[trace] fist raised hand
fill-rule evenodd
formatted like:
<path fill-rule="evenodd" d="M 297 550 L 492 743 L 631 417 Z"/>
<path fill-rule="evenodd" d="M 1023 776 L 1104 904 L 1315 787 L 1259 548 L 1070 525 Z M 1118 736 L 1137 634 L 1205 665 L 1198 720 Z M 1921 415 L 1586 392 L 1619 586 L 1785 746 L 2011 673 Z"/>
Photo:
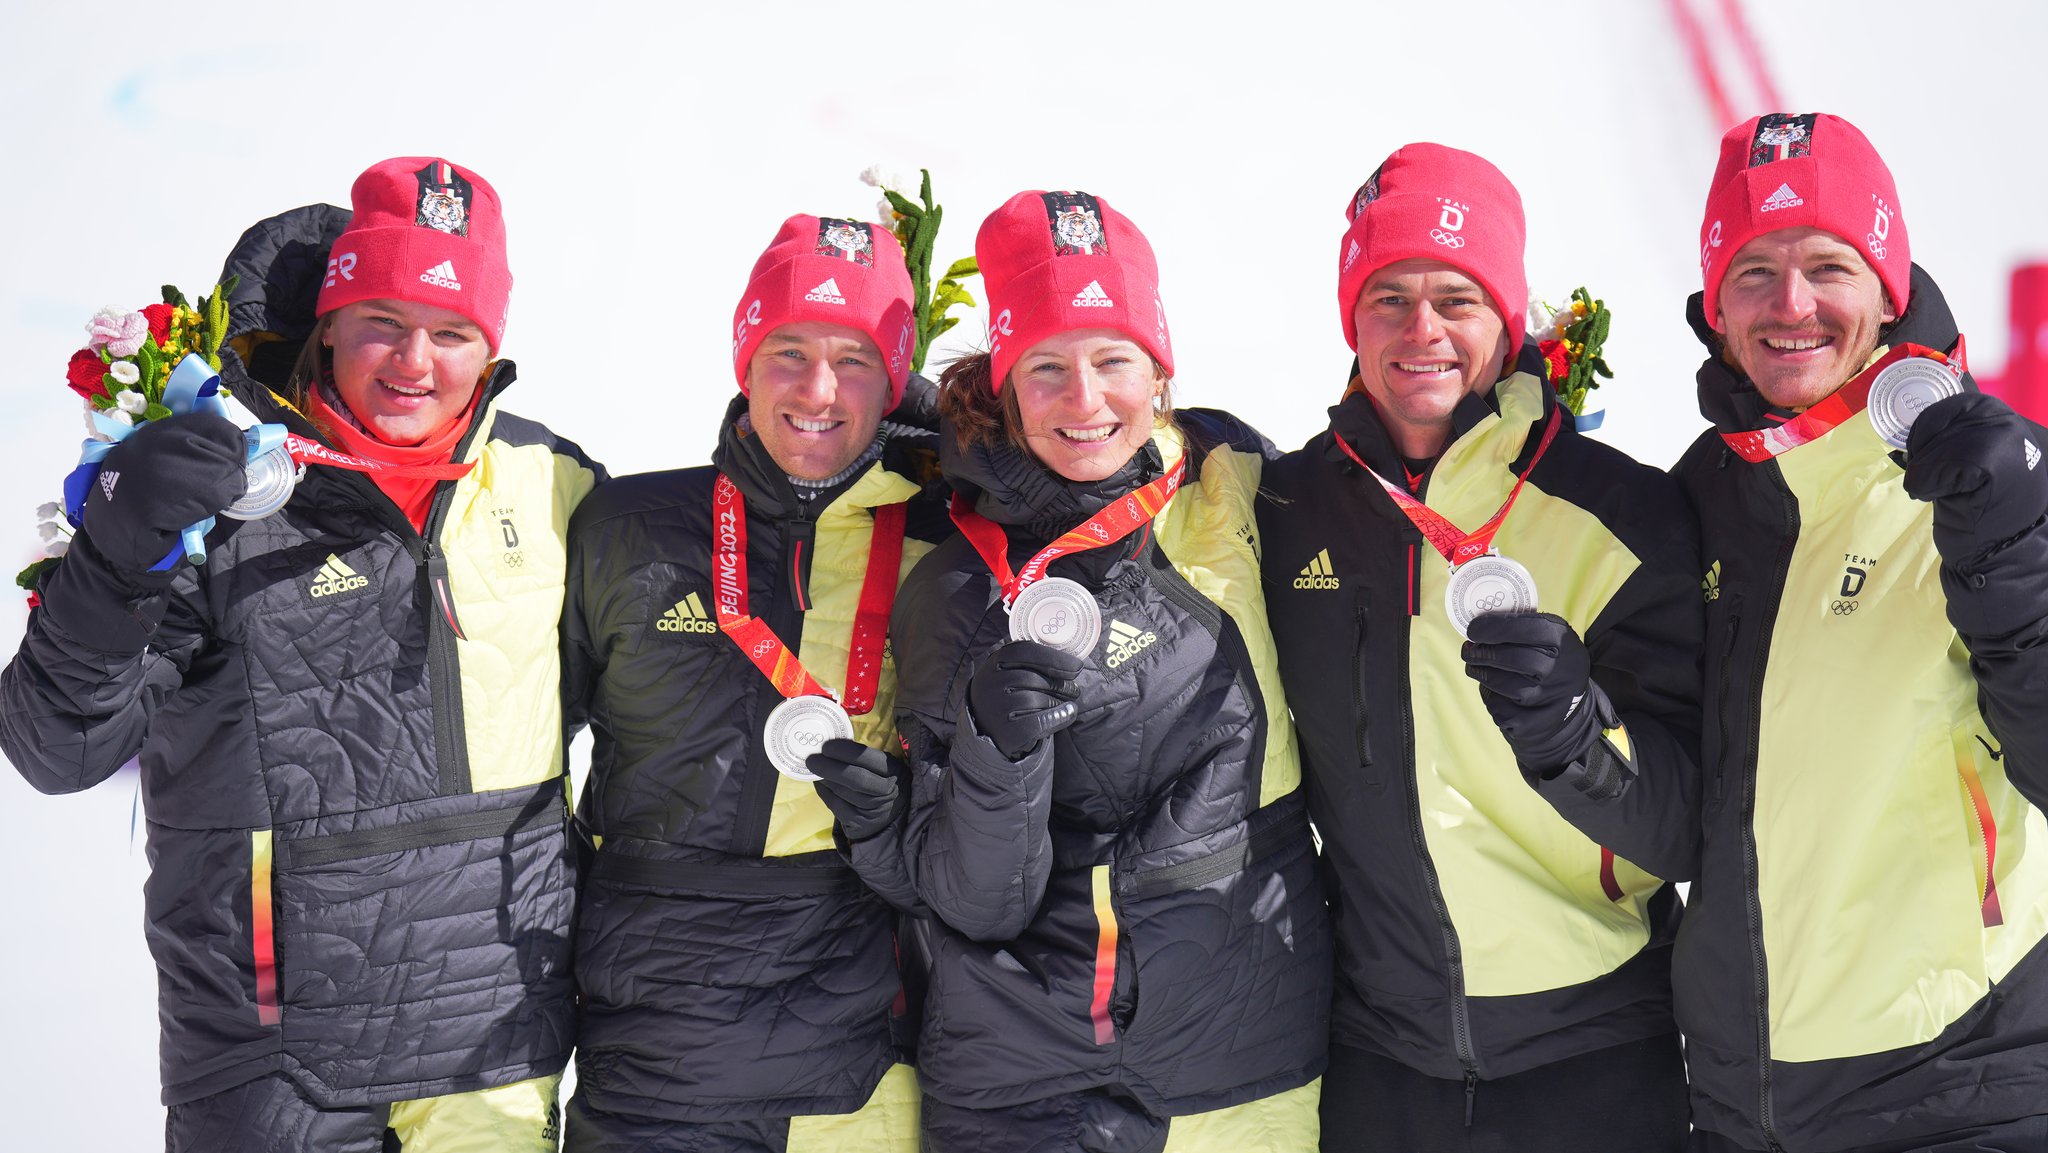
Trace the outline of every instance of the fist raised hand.
<path fill-rule="evenodd" d="M 1610 701 L 1590 678 L 1591 659 L 1585 645 L 1567 621 L 1548 613 L 1494 613 L 1473 618 L 1462 653 L 1469 675 L 1480 684 L 1482 700 L 1520 762 L 1528 770 L 1549 774 L 1587 755 L 1604 729 L 1616 723 Z"/>
<path fill-rule="evenodd" d="M 226 419 L 210 413 L 191 413 L 148 422 L 108 452 L 83 510 L 84 532 L 109 565 L 129 573 L 146 573 L 170 555 L 184 528 L 219 512 L 240 497 L 245 489 L 245 441 L 241 431 Z"/>
<path fill-rule="evenodd" d="M 1919 414 L 1909 434 L 1904 485 L 1909 496 L 1933 503 L 1933 537 L 1945 562 L 1967 562 L 2027 530 L 2048 514 L 2048 463 L 2044 463 L 2040 432 L 2001 400 L 1981 393 L 1964 393 L 1942 399 Z"/>
<path fill-rule="evenodd" d="M 984 656 L 971 676 L 967 692 L 969 710 L 977 728 L 1011 761 L 1022 757 L 1042 739 L 1072 723 L 1078 714 L 1076 678 L 1083 667 L 1081 658 L 1033 641 L 1009 641 Z"/>

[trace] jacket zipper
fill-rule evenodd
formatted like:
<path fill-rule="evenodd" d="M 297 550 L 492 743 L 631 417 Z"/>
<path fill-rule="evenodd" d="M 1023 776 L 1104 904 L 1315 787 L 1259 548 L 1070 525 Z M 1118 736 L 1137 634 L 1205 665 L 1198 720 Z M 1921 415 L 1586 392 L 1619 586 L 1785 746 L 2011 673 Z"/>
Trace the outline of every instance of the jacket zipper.
<path fill-rule="evenodd" d="M 438 492 L 424 533 L 416 537 L 416 565 L 424 587 L 419 594 L 427 603 L 422 607 L 428 620 L 428 664 L 434 712 L 435 745 L 441 794 L 462 795 L 474 791 L 468 756 L 457 643 L 463 637 L 455 609 L 446 556 L 436 542 L 446 512 L 448 493 Z"/>
<path fill-rule="evenodd" d="M 1412 698 L 1404 691 L 1402 713 L 1404 759 L 1409 769 L 1410 793 L 1409 819 L 1413 846 L 1426 881 L 1432 907 L 1438 921 L 1444 945 L 1449 986 L 1454 1049 L 1464 1072 L 1467 1127 L 1473 1122 L 1477 1082 L 1479 1078 L 1478 1064 L 1471 1037 L 1463 974 L 1461 948 L 1427 844 L 1422 819 L 1416 763 Z M 1401 648 L 1400 685 L 1409 686 L 1412 672 L 1409 648 L 1412 641 L 1412 627 Z"/>
<path fill-rule="evenodd" d="M 563 803 L 561 793 L 551 790 L 545 796 L 545 803 L 459 814 L 408 823 L 394 827 L 328 835 L 283 842 L 284 854 L 293 868 L 309 867 L 368 856 L 470 841 L 493 835 L 511 836 L 532 825 Z"/>
<path fill-rule="evenodd" d="M 1370 768 L 1373 760 L 1370 747 L 1367 708 L 1365 662 L 1365 644 L 1367 636 L 1369 603 L 1366 590 L 1361 589 L 1354 612 L 1355 626 L 1353 654 L 1353 705 L 1355 720 L 1355 736 L 1358 761 L 1361 771 Z M 1368 784 L 1375 783 L 1367 773 Z"/>
<path fill-rule="evenodd" d="M 1717 698 L 1720 715 L 1720 739 L 1721 745 L 1714 769 L 1713 799 L 1718 803 L 1724 798 L 1726 785 L 1726 765 L 1731 743 L 1728 719 L 1730 712 L 1728 705 L 1731 686 L 1733 661 L 1739 635 L 1740 612 L 1731 612 L 1726 625 L 1726 637 L 1722 652 Z"/>
<path fill-rule="evenodd" d="M 1756 660 L 1749 679 L 1753 687 L 1747 717 L 1743 766 L 1745 782 L 1741 820 L 1745 892 L 1752 957 L 1759 1066 L 1759 1125 L 1769 1153 L 1783 1153 L 1774 1124 L 1767 965 L 1763 940 L 1759 862 L 1754 829 L 1758 787 L 1757 772 L 1760 749 L 1760 724 L 1766 668 L 1769 656 L 1767 638 L 1772 634 L 1785 591 L 1799 527 L 1797 503 L 1776 461 L 1767 463 L 1769 482 L 1777 485 L 1784 517 L 1778 552 L 1773 568 L 1771 595 L 1765 606 L 1754 647 Z"/>

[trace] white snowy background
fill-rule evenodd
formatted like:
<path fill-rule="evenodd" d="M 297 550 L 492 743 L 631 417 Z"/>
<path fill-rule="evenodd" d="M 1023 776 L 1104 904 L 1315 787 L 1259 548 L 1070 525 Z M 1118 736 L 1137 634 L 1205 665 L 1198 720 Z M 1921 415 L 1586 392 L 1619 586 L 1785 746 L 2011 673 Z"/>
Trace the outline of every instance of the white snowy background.
<path fill-rule="evenodd" d="M 572 5 L 14 3 L 0 9 L 0 345 L 8 361 L 0 457 L 0 559 L 10 571 L 33 555 L 33 511 L 73 463 L 82 426 L 61 370 L 96 307 L 146 305 L 166 281 L 204 292 L 240 231 L 268 214 L 319 200 L 343 204 L 357 172 L 388 155 L 439 154 L 482 172 L 505 200 L 517 288 L 505 350 L 522 368 L 507 407 L 552 425 L 620 473 L 702 462 L 731 389 L 726 328 L 750 263 L 787 213 L 872 215 L 876 194 L 855 179 L 865 165 L 931 170 L 948 216 L 938 261 L 968 254 L 981 217 L 1018 189 L 1075 187 L 1100 194 L 1139 223 L 1157 249 L 1177 349 L 1179 402 L 1232 408 L 1288 447 L 1317 430 L 1349 364 L 1331 297 L 1344 203 L 1388 151 L 1427 138 L 1487 155 L 1520 187 L 1528 211 L 1530 285 L 1555 300 L 1584 283 L 1615 310 L 1605 438 L 1650 462 L 1668 465 L 1699 429 L 1691 377 L 1701 353 L 1682 322 L 1683 297 L 1697 287 L 1696 234 L 1719 133 L 1664 3 L 1363 2 L 1344 5 L 922 4 Z M 2048 255 L 2039 45 L 2048 39 L 2048 6 L 2021 3 L 1789 2 L 1755 5 L 1749 17 L 1790 111 L 1836 111 L 1858 123 L 1893 164 L 1915 255 L 1942 282 L 1982 371 L 2004 362 L 2006 273 L 2016 261 Z M 131 833 L 132 772 L 77 797 L 44 798 L 0 771 L 0 1148 L 41 1151 L 150 1149 L 159 1146 L 154 975 L 141 936 L 142 845 Z M 27 610 L 0 597 L 0 651 L 12 652 Z"/>

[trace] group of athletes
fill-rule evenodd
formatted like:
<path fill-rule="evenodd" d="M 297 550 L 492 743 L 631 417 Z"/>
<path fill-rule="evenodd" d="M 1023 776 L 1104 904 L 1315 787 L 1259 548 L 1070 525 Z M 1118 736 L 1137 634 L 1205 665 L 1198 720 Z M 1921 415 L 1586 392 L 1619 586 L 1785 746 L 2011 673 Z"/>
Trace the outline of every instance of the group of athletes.
<path fill-rule="evenodd" d="M 974 243 L 990 320 L 985 350 L 915 375 L 920 300 L 891 228 L 845 218 L 789 216 L 751 270 L 732 316 L 734 395 L 709 464 L 611 479 L 572 442 L 500 407 L 515 370 L 499 355 L 511 285 L 499 196 L 478 173 L 435 156 L 384 160 L 355 181 L 350 212 L 319 204 L 260 221 L 235 245 L 219 405 L 146 422 L 104 452 L 0 684 L 0 748 L 41 791 L 86 789 L 139 755 L 148 836 L 147 935 L 159 974 L 168 1150 L 468 1151 L 1297 1153 L 1308 1150 L 2048 1151 L 2048 852 L 2048 536 L 2043 431 L 1976 387 L 1939 288 L 1916 264 L 1890 170 L 1858 129 L 1831 115 L 1770 114 L 1725 135 L 1699 234 L 1700 438 L 1667 473 L 1583 434 L 1552 388 L 1560 331 L 1528 336 L 1524 214 L 1514 184 L 1482 157 L 1428 142 L 1395 150 L 1353 195 L 1332 249 L 1349 372 L 1331 371 L 1328 428 L 1286 453 L 1228 413 L 1174 406 L 1174 352 L 1151 242 L 1103 197 L 1022 191 L 986 217 Z M 238 514 L 262 426 L 287 430 L 298 481 L 274 512 Z M 570 797 L 565 742 L 592 732 L 589 781 Z"/>

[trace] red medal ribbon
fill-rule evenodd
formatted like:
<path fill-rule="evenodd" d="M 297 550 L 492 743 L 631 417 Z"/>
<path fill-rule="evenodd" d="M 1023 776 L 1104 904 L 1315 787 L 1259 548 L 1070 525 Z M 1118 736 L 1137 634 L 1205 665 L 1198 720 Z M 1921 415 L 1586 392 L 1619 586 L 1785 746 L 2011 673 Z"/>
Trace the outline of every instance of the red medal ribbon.
<path fill-rule="evenodd" d="M 285 438 L 285 446 L 293 460 L 302 464 L 321 464 L 353 471 L 399 477 L 417 477 L 437 480 L 460 479 L 473 469 L 475 462 L 446 462 L 431 464 L 394 464 L 342 453 L 311 439 L 288 433 Z"/>
<path fill-rule="evenodd" d="M 1484 525 L 1468 534 L 1399 486 L 1387 480 L 1366 464 L 1341 436 L 1334 437 L 1340 448 L 1382 487 L 1435 549 L 1449 561 L 1453 569 L 1491 551 L 1491 542 L 1503 524 L 1528 477 L 1554 440 L 1561 423 L 1561 410 L 1554 409 L 1534 453 L 1500 508 Z"/>
<path fill-rule="evenodd" d="M 1115 500 L 1080 525 L 1070 529 L 1032 557 L 1014 574 L 1007 560 L 1007 538 L 1003 528 L 979 514 L 959 493 L 954 494 L 950 509 L 951 519 L 986 563 L 999 584 L 1006 607 L 1025 589 L 1043 577 L 1051 562 L 1059 557 L 1111 545 L 1121 540 L 1157 515 L 1177 491 L 1185 472 L 1184 456 L 1159 478 Z"/>
<path fill-rule="evenodd" d="M 835 696 L 815 679 L 766 623 L 749 615 L 744 495 L 722 472 L 715 485 L 712 524 L 714 607 L 720 631 L 732 640 L 786 699 L 806 695 Z M 895 599 L 907 525 L 907 506 L 900 503 L 873 508 L 874 525 L 861 594 L 850 638 L 844 698 L 838 701 L 850 715 L 864 715 L 874 707 L 889 619 Z"/>
<path fill-rule="evenodd" d="M 1721 434 L 1723 440 L 1738 455 L 1752 463 L 1764 462 L 1818 439 L 1839 425 L 1865 410 L 1872 385 L 1879 374 L 1893 364 L 1912 356 L 1926 357 L 1959 369 L 1963 361 L 1963 347 L 1959 339 L 1955 361 L 1936 350 L 1910 343 L 1901 343 L 1829 396 L 1782 423 L 1765 429 Z"/>

